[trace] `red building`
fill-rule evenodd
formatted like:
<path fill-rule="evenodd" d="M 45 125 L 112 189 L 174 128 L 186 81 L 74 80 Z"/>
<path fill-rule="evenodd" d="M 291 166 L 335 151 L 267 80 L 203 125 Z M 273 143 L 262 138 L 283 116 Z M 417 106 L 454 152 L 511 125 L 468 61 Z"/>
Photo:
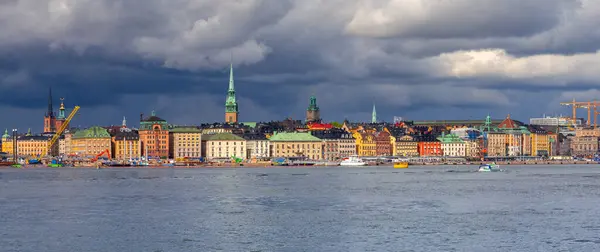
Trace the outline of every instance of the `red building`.
<path fill-rule="evenodd" d="M 376 155 L 379 156 L 390 156 L 393 154 L 392 149 L 392 145 L 390 139 L 390 135 L 391 134 L 386 131 L 380 131 L 382 132 L 378 132 L 374 133 L 375 139 L 376 151 Z"/>
<path fill-rule="evenodd" d="M 441 147 L 441 142 L 437 141 L 428 141 L 426 142 L 418 142 L 418 152 L 420 156 L 441 156 L 443 155 Z"/>

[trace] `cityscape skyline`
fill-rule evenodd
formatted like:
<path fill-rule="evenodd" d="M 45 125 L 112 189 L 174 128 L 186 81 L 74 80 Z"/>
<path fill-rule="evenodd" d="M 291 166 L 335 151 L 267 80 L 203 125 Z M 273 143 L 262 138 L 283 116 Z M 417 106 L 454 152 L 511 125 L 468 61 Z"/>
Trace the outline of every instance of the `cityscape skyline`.
<path fill-rule="evenodd" d="M 390 120 L 396 115 L 413 120 L 458 118 L 462 119 L 479 118 L 491 113 L 497 119 L 509 113 L 519 121 L 544 114 L 569 114 L 569 109 L 558 104 L 574 99 L 584 101 L 600 98 L 598 75 L 593 69 L 600 65 L 598 46 L 600 37 L 592 36 L 600 21 L 593 18 L 600 13 L 600 2 L 585 0 L 578 4 L 573 1 L 551 0 L 510 1 L 466 0 L 453 3 L 397 0 L 379 1 L 362 0 L 317 2 L 310 0 L 272 0 L 243 2 L 176 0 L 178 5 L 159 1 L 144 4 L 141 10 L 155 15 L 139 15 L 130 8 L 139 9 L 137 0 L 115 7 L 107 0 L 59 4 L 51 3 L 48 8 L 32 8 L 19 0 L 0 4 L 0 9 L 10 14 L 0 25 L 6 36 L 0 37 L 0 114 L 20 118 L 3 123 L 0 127 L 41 129 L 37 120 L 44 113 L 48 88 L 52 87 L 56 98 L 64 97 L 67 107 L 81 106 L 81 113 L 75 118 L 74 125 L 102 125 L 112 121 L 117 125 L 122 117 L 133 118 L 153 110 L 179 124 L 192 124 L 221 121 L 228 67 L 231 63 L 236 71 L 236 89 L 241 121 L 261 121 L 280 120 L 287 117 L 302 118 L 309 97 L 314 94 L 319 101 L 323 118 L 328 121 L 370 120 L 372 103 L 376 102 L 379 119 Z"/>

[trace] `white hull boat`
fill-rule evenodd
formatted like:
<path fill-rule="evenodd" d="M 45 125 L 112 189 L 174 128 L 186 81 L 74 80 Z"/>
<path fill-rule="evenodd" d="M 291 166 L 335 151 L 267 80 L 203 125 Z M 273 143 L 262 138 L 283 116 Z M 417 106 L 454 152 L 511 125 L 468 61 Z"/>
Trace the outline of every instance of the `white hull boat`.
<path fill-rule="evenodd" d="M 354 155 L 344 159 L 340 162 L 340 166 L 366 166 L 367 164 L 367 163 L 357 156 Z"/>
<path fill-rule="evenodd" d="M 478 171 L 481 172 L 495 172 L 502 171 L 499 167 L 498 165 L 494 164 L 483 164 L 485 165 L 480 165 Z"/>

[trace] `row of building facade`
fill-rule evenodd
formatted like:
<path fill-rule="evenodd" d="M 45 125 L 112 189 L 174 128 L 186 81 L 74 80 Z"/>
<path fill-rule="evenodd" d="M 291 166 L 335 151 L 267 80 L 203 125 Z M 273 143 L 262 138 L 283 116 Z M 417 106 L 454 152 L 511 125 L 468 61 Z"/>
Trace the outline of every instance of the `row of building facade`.
<path fill-rule="evenodd" d="M 180 160 L 204 158 L 211 160 L 236 158 L 245 159 L 267 159 L 275 157 L 304 157 L 315 160 L 338 160 L 351 155 L 368 156 L 443 157 L 463 157 L 467 158 L 525 156 L 547 156 L 560 153 L 555 151 L 559 146 L 554 144 L 558 136 L 555 132 L 515 121 L 508 116 L 504 120 L 494 123 L 489 117 L 483 122 L 404 122 L 392 124 L 380 123 L 350 123 L 346 121 L 341 127 L 334 127 L 330 124 L 312 123 L 307 124 L 289 119 L 281 122 L 261 123 L 239 123 L 211 124 L 196 126 L 174 126 L 152 113 L 149 117 L 141 119 L 139 129 L 127 128 L 125 120 L 121 126 L 100 127 L 98 126 L 85 129 L 71 129 L 63 134 L 54 148 L 48 151 L 48 142 L 53 134 L 33 135 L 29 133 L 15 138 L 6 132 L 2 137 L 2 151 L 11 155 L 14 151 L 13 146 L 16 142 L 19 156 L 40 157 L 48 154 L 72 158 L 92 158 L 101 154 L 116 159 L 133 159 L 143 157 Z M 600 133 L 597 129 L 589 130 L 581 128 L 572 142 L 574 150 L 588 153 L 597 152 Z"/>

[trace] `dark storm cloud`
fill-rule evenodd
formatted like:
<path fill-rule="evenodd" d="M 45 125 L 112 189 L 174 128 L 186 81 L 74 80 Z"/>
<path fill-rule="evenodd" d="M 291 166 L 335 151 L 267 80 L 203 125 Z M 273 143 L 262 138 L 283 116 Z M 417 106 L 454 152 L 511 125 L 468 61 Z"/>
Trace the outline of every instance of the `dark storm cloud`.
<path fill-rule="evenodd" d="M 223 1 L 197 0 L 147 1 L 97 0 L 78 1 L 58 0 L 17 0 L 0 2 L 0 95 L 0 112 L 35 119 L 20 123 L 39 130 L 45 110 L 48 87 L 52 86 L 57 108 L 59 97 L 65 97 L 69 107 L 75 104 L 83 106 L 76 125 L 118 124 L 125 115 L 133 125 L 141 113 L 148 114 L 153 109 L 173 123 L 189 124 L 222 120 L 224 98 L 227 88 L 229 63 L 232 58 L 242 121 L 277 120 L 287 117 L 303 118 L 310 95 L 315 94 L 327 120 L 368 120 L 374 102 L 381 119 L 390 120 L 395 115 L 422 119 L 484 117 L 481 113 L 518 111 L 519 115 L 548 113 L 549 103 L 586 91 L 598 86 L 600 59 L 598 55 L 600 2 L 590 0 L 524 0 L 518 1 L 466 0 L 444 1 L 418 0 L 269 0 Z M 549 96 L 521 96 L 514 93 L 537 93 Z"/>

